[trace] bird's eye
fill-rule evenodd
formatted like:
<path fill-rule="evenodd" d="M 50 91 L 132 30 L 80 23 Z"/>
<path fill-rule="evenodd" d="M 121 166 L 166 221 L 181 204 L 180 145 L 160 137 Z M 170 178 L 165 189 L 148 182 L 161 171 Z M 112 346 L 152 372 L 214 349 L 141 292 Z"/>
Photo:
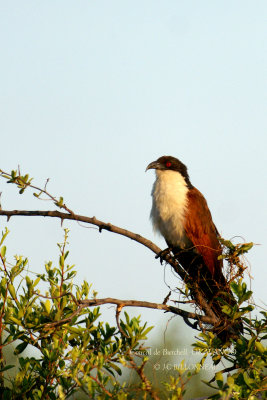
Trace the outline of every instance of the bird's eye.
<path fill-rule="evenodd" d="M 166 167 L 170 168 L 169 167 L 171 166 L 171 162 L 166 162 Z"/>

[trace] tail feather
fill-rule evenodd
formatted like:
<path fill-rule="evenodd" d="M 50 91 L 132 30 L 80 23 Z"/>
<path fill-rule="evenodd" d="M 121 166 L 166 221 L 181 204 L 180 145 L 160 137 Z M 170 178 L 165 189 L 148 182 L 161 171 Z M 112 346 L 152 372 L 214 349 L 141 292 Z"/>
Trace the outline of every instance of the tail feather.
<path fill-rule="evenodd" d="M 238 319 L 234 325 L 232 320 L 227 319 L 227 315 L 222 311 L 222 307 L 226 305 L 233 307 L 237 304 L 229 286 L 221 270 L 222 269 L 217 269 L 213 276 L 205 264 L 201 255 L 194 251 L 190 250 L 182 250 L 179 248 L 174 248 L 172 251 L 175 257 L 190 277 L 192 281 L 190 288 L 191 297 L 195 299 L 195 293 L 196 289 L 200 290 L 203 296 L 216 316 L 220 319 L 220 323 L 215 330 L 219 337 L 224 341 L 235 332 L 243 333 L 243 327 L 241 321 Z"/>

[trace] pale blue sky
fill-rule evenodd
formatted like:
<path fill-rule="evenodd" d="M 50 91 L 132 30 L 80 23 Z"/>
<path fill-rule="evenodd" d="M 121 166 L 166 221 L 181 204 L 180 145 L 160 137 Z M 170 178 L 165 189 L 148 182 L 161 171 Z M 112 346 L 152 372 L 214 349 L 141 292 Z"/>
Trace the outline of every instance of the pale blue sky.
<path fill-rule="evenodd" d="M 188 167 L 192 183 L 201 190 L 207 199 L 219 232 L 227 239 L 237 235 L 259 244 L 249 255 L 256 301 L 262 305 L 266 289 L 266 143 L 266 83 L 264 72 L 266 65 L 266 1 L 161 1 L 157 0 L 115 1 L 68 1 L 2 1 L 0 3 L 1 83 L 0 98 L 1 168 L 8 171 L 20 165 L 22 172 L 29 172 L 40 185 L 50 177 L 49 190 L 56 195 L 62 195 L 69 207 L 78 213 L 99 218 L 142 234 L 164 247 L 164 241 L 154 235 L 149 219 L 153 173 L 144 173 L 147 164 L 162 155 L 172 155 L 181 159 Z M 77 282 L 85 279 L 92 282 L 99 295 L 161 302 L 169 290 L 163 280 L 163 268 L 148 250 L 124 238 L 104 232 L 100 235 L 95 229 L 84 229 L 74 223 L 65 223 L 70 229 L 71 261 L 75 263 L 79 272 Z M 62 235 L 59 221 L 36 219 L 12 218 L 8 225 L 11 232 L 8 242 L 9 254 L 22 253 L 29 257 L 31 271 L 40 272 L 46 259 L 56 259 L 57 249 L 55 243 L 61 241 Z M 18 197 L 16 190 L 0 181 L 3 209 L 54 209 L 52 204 L 39 202 L 28 194 Z M 168 318 L 158 312 L 138 310 L 153 325 Z M 174 288 L 176 283 L 172 275 L 168 274 L 167 282 Z M 1 218 L 1 229 L 8 224 Z M 114 310 L 110 308 L 106 313 L 113 314 Z"/>

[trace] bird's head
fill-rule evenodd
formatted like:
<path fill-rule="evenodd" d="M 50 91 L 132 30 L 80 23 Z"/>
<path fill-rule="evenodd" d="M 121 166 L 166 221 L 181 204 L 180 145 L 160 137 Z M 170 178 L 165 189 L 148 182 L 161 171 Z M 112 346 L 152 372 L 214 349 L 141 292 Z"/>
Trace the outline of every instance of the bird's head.
<path fill-rule="evenodd" d="M 174 157 L 170 156 L 163 156 L 152 162 L 147 166 L 146 171 L 150 169 L 154 169 L 157 171 L 175 171 L 181 174 L 182 176 L 185 180 L 188 186 L 192 186 L 191 185 L 188 174 L 186 165 L 185 165 L 178 159 Z"/>

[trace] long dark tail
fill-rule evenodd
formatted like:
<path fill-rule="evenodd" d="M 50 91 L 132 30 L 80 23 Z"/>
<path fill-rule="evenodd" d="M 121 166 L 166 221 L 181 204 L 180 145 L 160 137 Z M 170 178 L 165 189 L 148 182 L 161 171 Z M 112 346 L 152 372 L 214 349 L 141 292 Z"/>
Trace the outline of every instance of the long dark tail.
<path fill-rule="evenodd" d="M 199 255 L 196 251 L 188 250 L 182 250 L 178 248 L 174 248 L 172 251 L 175 257 L 190 277 L 189 285 L 192 298 L 196 301 L 196 290 L 199 290 L 217 317 L 220 319 L 221 323 L 216 330 L 219 337 L 224 341 L 229 337 L 230 333 L 228 330 L 231 331 L 243 332 L 243 327 L 240 320 L 236 321 L 234 327 L 231 320 L 230 322 L 226 314 L 222 312 L 222 308 L 225 304 L 233 308 L 236 304 L 236 301 L 226 280 L 221 270 L 217 270 L 213 276 L 205 264 L 201 255 Z"/>

